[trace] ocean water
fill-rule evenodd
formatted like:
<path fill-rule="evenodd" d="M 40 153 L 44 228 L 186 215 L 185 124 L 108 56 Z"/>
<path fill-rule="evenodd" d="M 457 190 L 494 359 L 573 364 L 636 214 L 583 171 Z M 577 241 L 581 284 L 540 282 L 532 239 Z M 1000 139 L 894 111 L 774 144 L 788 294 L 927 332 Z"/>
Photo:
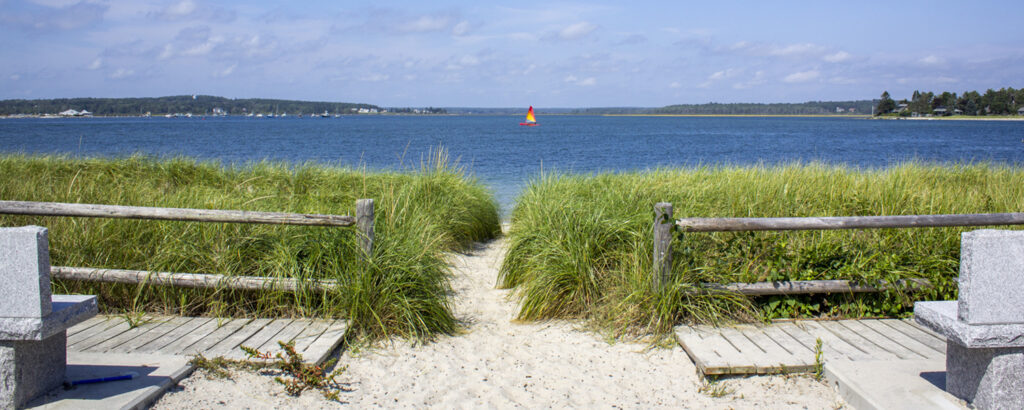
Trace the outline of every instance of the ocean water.
<path fill-rule="evenodd" d="M 553 171 L 583 173 L 619 172 L 679 166 L 774 164 L 812 161 L 861 167 L 883 167 L 910 160 L 950 163 L 983 161 L 1024 166 L 1024 121 L 882 121 L 836 118 L 542 116 L 540 112 L 538 127 L 520 127 L 521 116 L 347 116 L 339 118 L 245 118 L 241 117 L 17 119 L 0 119 L 0 153 L 59 153 L 80 156 L 123 156 L 139 153 L 157 156 L 186 156 L 229 163 L 269 160 L 296 163 L 313 162 L 376 169 L 405 169 L 418 167 L 432 149 L 443 148 L 469 172 L 492 188 L 506 214 L 510 211 L 521 188 L 540 173 Z"/>

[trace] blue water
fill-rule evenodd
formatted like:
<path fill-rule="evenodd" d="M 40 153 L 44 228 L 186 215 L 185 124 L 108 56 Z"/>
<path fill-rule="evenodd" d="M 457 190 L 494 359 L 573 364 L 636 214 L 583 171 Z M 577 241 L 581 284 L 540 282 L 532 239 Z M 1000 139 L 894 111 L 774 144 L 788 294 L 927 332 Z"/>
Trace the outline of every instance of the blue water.
<path fill-rule="evenodd" d="M 0 120 L 0 152 L 59 153 L 86 156 L 121 156 L 139 153 L 161 156 L 182 155 L 234 164 L 265 159 L 301 163 L 306 161 L 380 169 L 416 168 L 431 148 L 443 147 L 469 171 L 493 189 L 506 214 L 526 181 L 541 172 L 554 170 L 581 173 L 638 170 L 667 166 L 770 164 L 815 161 L 863 167 L 881 167 L 908 160 L 944 162 L 988 162 L 1024 165 L 1024 121 L 880 121 L 833 118 L 769 118 L 542 116 L 538 127 L 518 127 L 519 116 L 349 116 L 338 118 L 152 118 L 13 119 Z"/>

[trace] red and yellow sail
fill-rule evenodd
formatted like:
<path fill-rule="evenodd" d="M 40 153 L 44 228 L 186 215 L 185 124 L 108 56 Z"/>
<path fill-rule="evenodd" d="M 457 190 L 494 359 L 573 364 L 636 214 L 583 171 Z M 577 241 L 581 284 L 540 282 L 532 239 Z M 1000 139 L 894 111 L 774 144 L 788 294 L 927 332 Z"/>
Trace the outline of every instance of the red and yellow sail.
<path fill-rule="evenodd" d="M 526 118 L 526 122 L 520 123 L 520 125 L 529 126 L 533 126 L 538 125 L 535 118 L 534 111 L 532 106 L 530 106 L 527 113 Z"/>

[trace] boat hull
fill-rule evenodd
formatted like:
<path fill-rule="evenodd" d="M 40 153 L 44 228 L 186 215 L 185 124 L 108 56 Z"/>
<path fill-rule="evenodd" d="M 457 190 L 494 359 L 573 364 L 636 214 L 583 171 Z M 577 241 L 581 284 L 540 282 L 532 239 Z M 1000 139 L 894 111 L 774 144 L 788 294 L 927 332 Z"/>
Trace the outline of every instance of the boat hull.
<path fill-rule="evenodd" d="M 525 123 L 519 123 L 520 126 L 537 126 L 540 124 L 536 123 L 529 123 L 523 122 Z"/>

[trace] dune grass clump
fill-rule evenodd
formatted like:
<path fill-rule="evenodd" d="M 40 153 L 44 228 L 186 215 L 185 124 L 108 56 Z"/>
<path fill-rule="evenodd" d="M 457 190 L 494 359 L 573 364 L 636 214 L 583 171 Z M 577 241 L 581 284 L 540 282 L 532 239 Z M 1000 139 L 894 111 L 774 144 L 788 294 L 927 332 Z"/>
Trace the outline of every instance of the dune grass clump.
<path fill-rule="evenodd" d="M 375 337 L 394 335 L 421 339 L 457 328 L 448 302 L 449 274 L 443 254 L 501 234 L 497 205 L 489 192 L 439 151 L 416 169 L 403 172 L 373 172 L 311 164 L 295 166 L 268 162 L 228 167 L 182 158 L 165 160 L 139 156 L 116 159 L 82 159 L 59 156 L 0 155 L 0 199 L 13 200 L 354 215 L 357 198 L 374 198 L 376 211 L 376 240 L 372 257 L 360 263 L 356 229 L 349 227 L 315 227 L 0 215 L 0 226 L 40 225 L 49 228 L 52 265 L 291 278 L 302 280 L 328 279 L 340 282 L 338 291 L 303 290 L 295 293 L 272 291 L 201 290 L 147 285 L 106 284 L 55 280 L 55 292 L 99 294 L 101 308 L 109 312 L 156 312 L 189 315 L 344 317 L 360 335 Z"/>
<path fill-rule="evenodd" d="M 677 323 L 821 316 L 897 316 L 908 313 L 914 300 L 955 299 L 961 232 L 980 228 L 876 229 L 872 230 L 695 233 L 677 234 L 672 249 L 674 261 L 668 285 L 657 291 L 651 286 L 653 205 L 658 202 L 672 202 L 675 217 L 779 217 L 889 215 L 1020 212 L 1024 203 L 1024 169 L 988 164 L 939 166 L 917 162 L 884 169 L 864 170 L 819 164 L 778 166 L 720 167 L 593 175 L 544 175 L 533 181 L 524 192 L 512 214 L 508 254 L 502 268 L 498 286 L 515 289 L 521 301 L 520 319 L 575 317 L 590 319 L 600 327 L 621 334 L 627 332 L 665 332 Z M 915 294 L 895 290 L 877 294 L 745 298 L 729 292 L 697 292 L 699 283 L 842 279 L 869 282 L 880 280 L 893 281 L 904 278 L 928 278 L 935 287 Z"/>

